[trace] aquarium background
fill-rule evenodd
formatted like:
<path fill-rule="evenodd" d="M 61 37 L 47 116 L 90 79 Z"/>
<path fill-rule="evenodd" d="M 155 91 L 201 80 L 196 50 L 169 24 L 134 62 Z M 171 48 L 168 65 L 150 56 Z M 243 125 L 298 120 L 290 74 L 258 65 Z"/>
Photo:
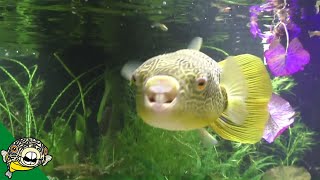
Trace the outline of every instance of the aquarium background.
<path fill-rule="evenodd" d="M 170 0 L 164 1 L 152 0 L 99 0 L 93 1 L 23 0 L 19 1 L 1 0 L 0 5 L 0 120 L 15 138 L 29 136 L 38 138 L 47 145 L 54 158 L 48 165 L 39 168 L 51 179 L 244 179 L 275 179 L 268 170 L 281 167 L 274 174 L 286 174 L 289 179 L 308 179 L 309 172 L 313 179 L 320 179 L 320 147 L 318 143 L 320 126 L 319 121 L 320 115 L 319 76 L 320 38 L 309 38 L 308 30 L 320 30 L 320 19 L 315 10 L 316 1 L 295 1 L 301 8 L 309 9 L 295 22 L 303 28 L 299 39 L 311 56 L 311 60 L 304 70 L 291 76 L 273 80 L 274 91 L 287 100 L 300 114 L 290 128 L 270 144 L 263 140 L 255 145 L 240 144 L 224 140 L 217 136 L 219 144 L 208 148 L 201 144 L 199 135 L 195 132 L 170 132 L 148 126 L 136 115 L 133 90 L 120 74 L 121 67 L 129 60 L 143 61 L 153 56 L 185 48 L 193 37 L 200 36 L 205 41 L 201 50 L 218 62 L 230 55 L 249 53 L 263 58 L 263 48 L 259 39 L 251 37 L 248 25 L 250 19 L 249 6 L 264 3 L 264 1 L 246 0 L 233 1 L 229 0 L 214 1 Z M 224 7 L 231 7 L 232 11 L 226 11 L 211 4 L 216 2 Z M 155 23 L 163 23 L 168 29 L 150 27 Z M 259 22 L 269 24 L 273 17 L 265 17 Z"/>

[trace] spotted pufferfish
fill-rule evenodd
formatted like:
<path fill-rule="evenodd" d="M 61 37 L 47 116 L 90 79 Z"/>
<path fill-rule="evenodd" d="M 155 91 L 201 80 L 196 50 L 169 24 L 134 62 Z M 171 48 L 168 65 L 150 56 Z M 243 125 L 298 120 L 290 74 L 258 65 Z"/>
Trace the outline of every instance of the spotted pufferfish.
<path fill-rule="evenodd" d="M 15 140 L 9 147 L 7 151 L 3 150 L 1 152 L 2 158 L 3 156 L 3 160 L 7 165 L 8 169 L 5 174 L 10 180 L 13 172 L 18 171 L 25 171 L 30 170 L 40 165 L 45 166 L 48 162 L 52 160 L 52 156 L 48 154 L 48 148 L 39 140 L 32 138 L 22 138 Z"/>
<path fill-rule="evenodd" d="M 136 90 L 136 106 L 137 112 L 144 122 L 154 127 L 169 130 L 198 130 L 203 135 L 208 137 L 214 145 L 218 141 L 208 132 L 206 127 L 210 127 L 220 136 L 225 139 L 237 142 L 253 144 L 261 140 L 267 122 L 269 117 L 268 106 L 272 93 L 272 86 L 269 74 L 261 59 L 253 55 L 245 54 L 234 56 L 229 56 L 224 61 L 217 62 L 207 55 L 201 52 L 202 41 L 202 37 L 195 37 L 189 45 L 188 48 L 169 53 L 159 55 L 151 58 L 143 63 L 135 62 L 129 62 L 124 65 L 121 71 L 122 76 L 131 81 Z"/>

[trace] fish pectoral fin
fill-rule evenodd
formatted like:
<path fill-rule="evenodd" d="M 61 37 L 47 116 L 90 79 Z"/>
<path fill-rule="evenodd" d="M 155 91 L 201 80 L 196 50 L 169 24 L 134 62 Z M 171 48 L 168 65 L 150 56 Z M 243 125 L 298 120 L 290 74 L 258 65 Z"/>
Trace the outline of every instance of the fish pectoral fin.
<path fill-rule="evenodd" d="M 2 149 L 1 154 L 3 158 L 3 161 L 6 162 L 6 157 L 8 153 L 7 151 L 3 150 Z"/>
<path fill-rule="evenodd" d="M 5 176 L 7 176 L 10 180 L 12 177 L 12 172 L 8 171 L 6 171 Z"/>
<path fill-rule="evenodd" d="M 43 164 L 41 165 L 44 166 L 48 163 L 48 162 L 52 160 L 52 156 L 50 155 L 46 155 L 45 158 L 45 160 Z"/>
<path fill-rule="evenodd" d="M 229 97 L 228 95 L 228 103 L 227 108 L 225 112 L 226 115 L 222 114 L 222 115 L 225 119 L 229 120 L 234 123 L 238 125 L 242 125 L 247 117 L 248 116 L 248 112 L 246 106 L 245 98 L 243 97 L 234 96 Z"/>
<path fill-rule="evenodd" d="M 202 128 L 198 130 L 202 142 L 205 146 L 210 147 L 210 146 L 218 144 L 218 142 L 215 137 L 214 137 L 204 128 Z"/>
<path fill-rule="evenodd" d="M 191 41 L 188 46 L 188 49 L 198 50 L 198 52 L 201 48 L 203 41 L 204 40 L 200 37 L 194 37 Z"/>
<path fill-rule="evenodd" d="M 122 67 L 121 71 L 121 75 L 126 79 L 130 81 L 134 72 L 142 63 L 137 61 L 130 61 L 128 62 Z"/>
<path fill-rule="evenodd" d="M 240 67 L 237 63 L 235 59 L 232 57 L 228 57 L 223 63 L 223 67 L 221 75 L 221 81 L 220 83 L 222 87 L 220 88 L 224 88 L 226 92 L 227 96 L 227 107 L 225 111 L 225 113 L 228 117 L 228 121 L 229 120 L 238 125 L 242 125 L 244 121 L 248 115 L 248 113 L 246 107 L 246 101 L 248 94 L 248 88 L 245 77 Z"/>

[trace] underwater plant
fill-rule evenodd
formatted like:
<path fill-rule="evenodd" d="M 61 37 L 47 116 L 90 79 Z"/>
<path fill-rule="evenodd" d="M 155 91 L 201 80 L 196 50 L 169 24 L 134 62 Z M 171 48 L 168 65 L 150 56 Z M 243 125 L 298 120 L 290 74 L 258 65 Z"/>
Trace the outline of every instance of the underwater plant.
<path fill-rule="evenodd" d="M 2 72 L 7 79 L 3 80 L 0 86 L 0 92 L 1 96 L 0 101 L 0 112 L 2 115 L 2 120 L 4 124 L 8 126 L 11 131 L 13 135 L 30 137 L 32 135 L 36 135 L 38 130 L 38 124 L 35 117 L 33 107 L 39 105 L 36 100 L 39 92 L 43 86 L 44 82 L 35 76 L 37 69 L 37 64 L 29 68 L 19 61 L 17 60 L 5 57 L 1 57 L 1 60 L 8 63 L 7 66 L 9 67 L 0 66 Z M 20 68 L 24 70 L 16 75 L 15 74 L 10 67 L 12 66 Z"/>
<path fill-rule="evenodd" d="M 264 171 L 274 166 L 284 163 L 288 160 L 292 162 L 288 164 L 297 164 L 302 154 L 289 154 L 292 152 L 304 152 L 311 147 L 311 139 L 303 139 L 294 137 L 298 134 L 307 138 L 312 138 L 312 134 L 306 129 L 304 125 L 297 123 L 290 129 L 290 134 L 291 138 L 296 140 L 289 142 L 295 144 L 299 142 L 299 144 L 292 146 L 287 146 L 286 137 L 281 136 L 277 138 L 274 144 L 267 144 L 263 142 L 253 145 L 249 145 L 238 143 L 233 143 L 220 139 L 218 145 L 209 147 L 202 144 L 199 135 L 196 131 L 179 132 L 167 131 L 150 127 L 142 122 L 142 120 L 136 116 L 134 112 L 129 112 L 124 129 L 117 133 L 117 136 L 112 138 L 106 136 L 99 139 L 100 143 L 94 156 L 88 164 L 70 164 L 69 169 L 61 167 L 64 171 L 71 171 L 70 176 L 75 177 L 81 175 L 81 177 L 102 178 L 114 178 L 149 179 L 222 179 L 260 179 Z M 80 171 L 85 167 L 96 170 L 95 175 L 91 172 Z M 292 161 L 295 156 L 297 161 Z M 273 151 L 268 152 L 271 148 Z M 277 148 L 281 146 L 284 148 Z"/>
<path fill-rule="evenodd" d="M 310 57 L 309 53 L 304 49 L 303 49 L 302 45 L 297 38 L 293 38 L 286 49 L 282 46 L 279 39 L 275 40 L 272 41 L 267 51 L 265 51 L 265 56 L 267 60 L 267 63 L 270 69 L 275 76 L 285 76 L 293 74 L 301 70 L 303 70 L 304 66 L 309 63 Z"/>
<path fill-rule="evenodd" d="M 41 169 L 53 179 L 219 179 L 260 179 L 268 169 L 281 165 L 290 166 L 302 166 L 301 160 L 303 156 L 312 146 L 314 133 L 304 126 L 302 121 L 296 121 L 285 131 L 279 136 L 272 137 L 273 143 L 266 143 L 264 139 L 254 145 L 229 142 L 217 136 L 213 131 L 207 130 L 220 141 L 217 145 L 209 145 L 201 140 L 200 136 L 197 131 L 183 132 L 172 132 L 154 128 L 146 125 L 136 114 L 133 99 L 134 90 L 127 86 L 123 87 L 124 82 L 118 77 L 117 70 L 106 69 L 104 74 L 99 75 L 89 81 L 80 81 L 88 74 L 100 68 L 101 66 L 93 68 L 79 75 L 75 75 L 64 63 L 56 53 L 55 57 L 69 74 L 71 79 L 70 83 L 58 93 L 45 114 L 37 114 L 36 109 L 41 105 L 38 98 L 45 82 L 37 76 L 37 66 L 29 66 L 16 63 L 23 68 L 21 73 L 12 70 L 12 65 L 6 65 L 1 69 L 5 78 L 0 84 L 0 110 L 1 120 L 16 137 L 29 135 L 39 137 L 49 148 L 54 157 L 53 162 Z M 199 19 L 204 17 L 203 6 L 197 6 L 191 1 L 185 1 L 178 3 L 172 0 L 162 1 L 147 1 L 72 1 L 63 5 L 51 4 L 47 6 L 36 4 L 32 1 L 20 1 L 17 8 L 26 18 L 21 18 L 26 25 L 32 26 L 31 22 L 35 21 L 35 17 L 27 16 L 29 11 L 41 12 L 47 10 L 61 14 L 67 14 L 71 13 L 83 21 L 86 14 L 113 15 L 122 17 L 127 16 L 146 16 L 147 23 L 136 23 L 139 28 L 150 27 L 156 22 L 166 26 L 167 30 L 154 36 L 168 37 L 177 24 L 189 25 L 189 19 Z M 214 36 L 206 38 L 208 46 L 203 46 L 204 49 L 213 50 L 223 57 L 230 55 L 220 48 L 217 44 L 225 41 L 231 36 L 225 32 L 221 33 L 213 32 Z M 296 84 L 291 77 L 275 77 L 272 82 L 273 92 L 277 94 L 291 92 L 291 88 Z M 100 102 L 88 102 L 88 96 L 98 85 L 104 83 L 104 90 Z M 226 4 L 241 5 L 262 4 L 261 0 L 242 1 L 230 0 L 222 0 Z M 75 27 L 69 35 L 78 37 L 85 31 Z M 293 55 L 286 52 L 286 47 L 276 43 L 281 49 L 282 55 Z M 16 36 L 25 41 L 35 41 L 27 36 Z M 55 25 L 56 18 L 42 18 Z M 70 102 L 65 97 L 68 92 L 73 92 Z M 62 30 L 55 32 L 55 38 L 67 31 Z M 113 34 L 108 32 L 101 39 L 110 38 Z M 66 101 L 67 106 L 59 106 L 59 101 Z M 94 104 L 99 104 L 98 112 L 94 110 Z M 283 24 L 279 24 L 278 28 L 282 31 Z M 192 17 L 195 13 L 201 17 Z M 170 42 L 172 48 L 177 45 Z M 108 20 L 105 26 L 111 25 Z M 103 17 L 99 21 L 106 21 Z M 171 38 L 162 38 L 166 41 Z M 154 31 L 162 30 L 154 28 Z M 22 27 L 18 29 L 28 29 Z"/>
<path fill-rule="evenodd" d="M 285 180 L 286 179 L 305 180 L 309 180 L 311 179 L 311 175 L 310 174 L 306 169 L 302 167 L 288 166 L 279 166 L 268 170 L 264 175 L 262 178 L 262 180 L 268 180 L 281 179 Z"/>
<path fill-rule="evenodd" d="M 55 163 L 63 164 L 67 162 L 78 162 L 78 154 L 86 153 L 85 144 L 90 144 L 90 139 L 87 133 L 87 119 L 89 118 L 91 110 L 85 107 L 84 97 L 98 84 L 103 80 L 103 76 L 98 76 L 87 83 L 85 87 L 81 86 L 79 79 L 85 75 L 100 68 L 101 65 L 92 68 L 78 76 L 74 76 L 71 72 L 59 58 L 58 55 L 55 55 L 60 62 L 74 79 L 56 96 L 46 114 L 39 114 L 35 109 L 40 108 L 39 95 L 43 88 L 44 82 L 37 74 L 37 65 L 33 65 L 29 68 L 21 62 L 17 60 L 1 56 L 1 60 L 8 63 L 0 67 L 3 79 L 0 85 L 0 106 L 1 122 L 8 128 L 15 138 L 24 137 L 34 137 L 39 139 L 45 143 L 56 158 L 53 159 L 54 163 L 50 163 L 47 167 L 42 167 L 46 172 L 52 170 Z M 75 96 L 71 102 L 67 104 L 67 107 L 56 107 L 59 101 L 74 84 L 77 84 L 79 91 Z M 51 111 L 54 109 L 58 109 L 63 110 L 57 115 Z M 75 127 L 73 130 L 70 126 L 71 121 L 75 121 Z M 83 113 L 79 112 L 78 106 L 82 104 Z M 49 121 L 51 128 L 45 126 Z M 16 67 L 22 67 L 22 72 Z M 74 141 L 74 146 L 69 145 Z M 61 154 L 66 154 L 66 156 L 61 156 Z M 76 156 L 69 156 L 73 154 Z"/>
<path fill-rule="evenodd" d="M 124 115 L 124 123 L 120 129 L 116 129 L 110 123 L 112 131 L 106 128 L 98 137 L 94 137 L 88 133 L 87 121 L 93 114 L 87 107 L 85 115 L 81 104 L 86 101 L 86 96 L 100 81 L 105 80 L 106 86 L 105 97 L 101 101 L 102 109 L 108 109 L 110 101 L 117 102 L 111 98 L 113 91 L 112 85 L 118 81 L 112 82 L 112 73 L 104 74 L 82 86 L 82 97 L 79 92 L 59 116 L 52 116 L 52 111 L 65 92 L 73 85 L 79 88 L 77 82 L 85 73 L 79 76 L 73 76 L 73 81 L 58 94 L 47 115 L 42 118 L 36 114 L 34 120 L 45 119 L 53 122 L 52 129 L 39 131 L 38 137 L 47 145 L 54 157 L 53 162 L 41 168 L 45 173 L 57 179 L 101 179 L 105 178 L 112 179 L 204 179 L 260 179 L 268 169 L 280 165 L 293 166 L 291 165 L 301 166 L 301 160 L 303 156 L 314 144 L 313 138 L 314 134 L 299 121 L 297 121 L 270 144 L 263 141 L 253 145 L 230 142 L 222 139 L 210 131 L 212 135 L 219 139 L 219 143 L 213 147 L 203 143 L 198 132 L 194 131 L 178 132 L 168 131 L 151 127 L 145 124 L 136 114 L 134 110 L 134 89 L 125 85 L 125 105 L 121 105 L 126 111 Z M 274 78 L 273 83 L 274 90 L 280 92 L 284 90 L 289 91 L 295 82 L 289 78 Z M 101 127 L 106 123 L 106 113 L 112 113 L 112 107 L 110 111 L 102 112 L 98 119 Z M 12 83 L 8 85 L 2 84 L 1 89 L 17 87 Z M 72 119 L 76 122 L 74 128 L 69 125 Z M 33 89 L 36 94 L 40 92 L 41 88 Z M 115 110 L 114 120 L 118 120 L 117 112 Z M 32 96 L 33 101 L 37 102 L 37 96 Z M 12 99 L 7 99 L 7 104 L 11 104 Z"/>
<path fill-rule="evenodd" d="M 268 142 L 271 143 L 287 129 L 294 121 L 295 117 L 294 117 L 296 113 L 291 106 L 287 101 L 276 94 L 272 94 L 271 100 L 270 101 L 268 105 L 268 109 L 270 114 L 269 119 L 265 127 L 263 138 Z"/>
<path fill-rule="evenodd" d="M 250 30 L 251 34 L 255 37 L 259 36 L 264 44 L 266 63 L 274 76 L 287 76 L 303 70 L 305 65 L 309 63 L 310 59 L 309 53 L 303 47 L 298 38 L 301 31 L 300 27 L 293 21 L 294 12 L 298 10 L 298 5 L 296 1 L 288 1 L 286 0 L 282 1 L 277 0 L 273 1 L 268 1 L 264 4 L 251 6 L 250 9 L 251 16 L 250 19 Z M 273 12 L 273 19 L 268 31 L 262 32 L 258 25 L 259 15 L 264 12 Z M 285 41 L 286 46 L 285 47 L 281 44 Z"/>
<path fill-rule="evenodd" d="M 126 87 L 127 107 L 132 107 L 126 111 L 124 120 L 123 128 L 113 134 L 107 134 L 99 136 L 97 146 L 91 146 L 86 161 L 80 160 L 76 146 L 69 146 L 70 142 L 76 142 L 71 138 L 62 139 L 64 146 L 60 145 L 60 149 L 69 150 L 61 153 L 68 153 L 73 152 L 74 156 L 63 157 L 56 163 L 52 171 L 47 171 L 50 175 L 63 179 L 67 176 L 71 179 L 75 178 L 80 179 L 172 179 L 260 179 L 268 169 L 281 165 L 292 166 L 292 165 L 301 166 L 301 160 L 303 156 L 314 144 L 313 138 L 314 132 L 310 131 L 301 121 L 297 121 L 290 127 L 271 144 L 267 143 L 263 140 L 256 144 L 252 145 L 230 142 L 222 139 L 210 131 L 220 142 L 216 145 L 209 146 L 201 141 L 201 137 L 197 131 L 183 131 L 181 132 L 169 131 L 151 127 L 144 123 L 136 114 L 134 110 L 134 90 L 128 86 Z M 66 136 L 73 137 L 76 135 L 69 127 Z M 65 146 L 69 148 L 62 148 Z"/>
<path fill-rule="evenodd" d="M 273 91 L 275 94 L 286 93 L 294 94 L 292 92 L 292 88 L 296 86 L 297 84 L 292 77 L 288 76 L 284 76 L 286 77 L 275 77 L 272 79 L 272 83 Z"/>

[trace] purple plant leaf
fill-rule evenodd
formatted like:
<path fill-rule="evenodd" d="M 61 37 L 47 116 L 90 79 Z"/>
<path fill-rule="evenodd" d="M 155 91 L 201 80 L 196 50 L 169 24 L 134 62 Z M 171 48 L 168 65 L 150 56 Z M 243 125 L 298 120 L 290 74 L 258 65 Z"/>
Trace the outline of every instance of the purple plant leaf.
<path fill-rule="evenodd" d="M 285 48 L 280 44 L 280 40 L 278 39 L 274 39 L 271 43 L 268 50 L 266 51 L 265 51 L 264 55 L 266 59 L 267 64 L 269 68 L 273 75 L 278 76 L 280 76 L 286 74 L 285 67 L 286 63 L 286 55 Z"/>
<path fill-rule="evenodd" d="M 260 6 L 258 5 L 254 5 L 249 8 L 249 13 L 250 11 L 251 15 L 256 15 L 257 16 L 262 10 Z"/>
<path fill-rule="evenodd" d="M 253 21 L 251 21 L 250 24 L 250 32 L 253 36 L 255 39 L 257 35 L 261 33 L 261 31 L 258 26 L 257 22 Z"/>
<path fill-rule="evenodd" d="M 286 61 L 287 66 L 286 69 L 288 73 L 292 74 L 297 72 L 303 70 L 305 65 L 309 63 L 310 59 L 310 55 L 309 55 L 308 51 L 305 50 L 302 45 L 298 39 L 299 38 L 295 38 L 290 42 L 288 50 L 288 55 Z"/>
<path fill-rule="evenodd" d="M 270 116 L 265 128 L 263 137 L 267 142 L 271 143 L 280 135 L 294 122 L 294 118 L 295 112 L 289 103 L 278 95 L 274 94 L 273 93 L 270 101 L 268 105 Z"/>
<path fill-rule="evenodd" d="M 303 70 L 304 66 L 309 63 L 310 59 L 310 55 L 309 54 L 303 47 L 298 38 L 295 38 L 290 42 L 287 53 L 286 55 L 285 48 L 280 44 L 280 40 L 278 39 L 273 40 L 269 48 L 265 53 L 266 60 L 270 70 L 271 70 L 272 74 L 276 76 L 286 76 L 291 75 L 299 71 Z"/>

